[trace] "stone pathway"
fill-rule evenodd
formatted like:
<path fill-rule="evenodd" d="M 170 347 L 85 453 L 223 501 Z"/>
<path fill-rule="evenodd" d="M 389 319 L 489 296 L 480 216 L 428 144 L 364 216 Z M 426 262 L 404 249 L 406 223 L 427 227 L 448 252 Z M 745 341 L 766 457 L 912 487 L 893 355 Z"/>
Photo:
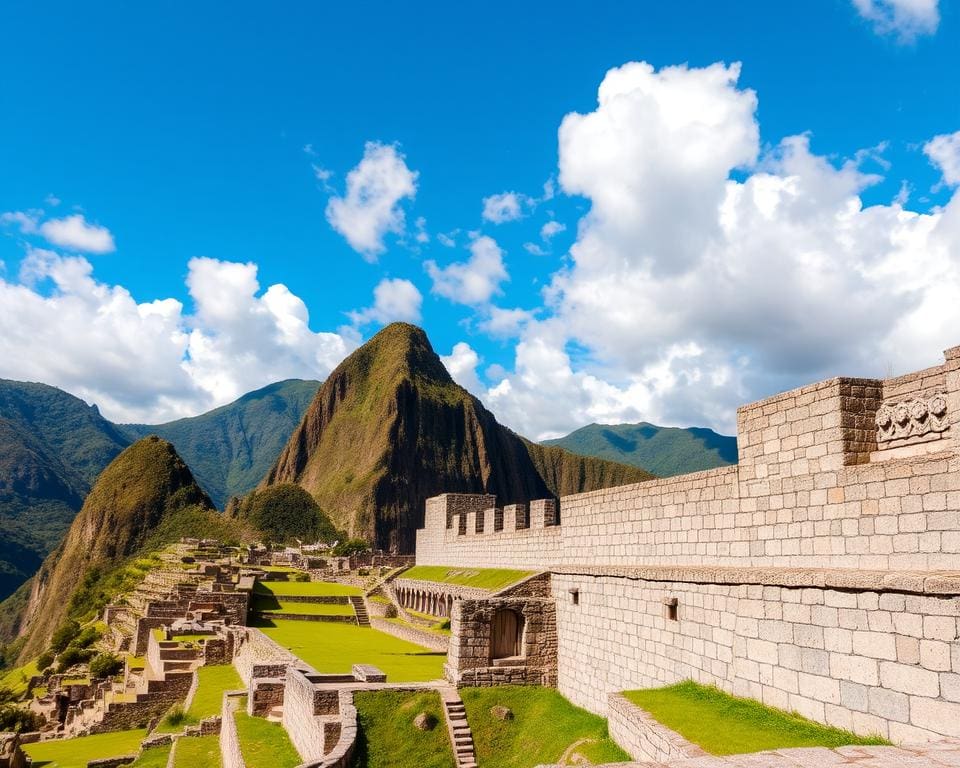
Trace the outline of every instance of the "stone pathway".
<path fill-rule="evenodd" d="M 448 730 L 454 750 L 454 754 L 457 768 L 476 768 L 477 764 L 472 733 L 466 718 L 465 706 L 455 688 L 451 686 L 444 686 L 439 689 L 446 717 Z"/>
<path fill-rule="evenodd" d="M 355 613 L 358 625 L 362 627 L 370 627 L 370 622 L 364 599 L 362 596 L 351 596 L 349 599 L 353 606 Z"/>
<path fill-rule="evenodd" d="M 709 756 L 683 759 L 668 763 L 642 762 L 625 762 L 605 765 L 620 768 L 830 768 L 842 766 L 854 766 L 858 768 L 960 768 L 960 739 L 901 746 L 848 746 L 835 749 L 819 748 L 797 748 L 722 757 Z M 536 768 L 561 768 L 556 765 L 541 765 Z"/>

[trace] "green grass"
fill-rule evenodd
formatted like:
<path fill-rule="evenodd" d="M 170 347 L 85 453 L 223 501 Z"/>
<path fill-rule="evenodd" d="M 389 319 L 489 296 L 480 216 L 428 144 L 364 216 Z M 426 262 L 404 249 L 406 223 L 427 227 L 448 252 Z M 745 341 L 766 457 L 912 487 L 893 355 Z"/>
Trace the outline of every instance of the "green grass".
<path fill-rule="evenodd" d="M 371 664 L 386 672 L 389 682 L 429 681 L 442 678 L 442 667 L 446 656 L 373 629 L 345 623 L 323 622 L 305 622 L 286 620 L 265 620 L 255 624 L 266 634 L 280 644 L 323 673 L 349 673 L 353 664 L 360 663 Z"/>
<path fill-rule="evenodd" d="M 33 759 L 35 768 L 85 768 L 89 760 L 139 753 L 140 743 L 146 735 L 146 730 L 138 729 L 85 736 L 71 739 L 46 741 L 23 745 L 24 751 Z"/>
<path fill-rule="evenodd" d="M 146 664 L 146 660 L 144 656 L 131 656 L 133 655 L 127 657 L 128 668 L 132 670 L 144 669 Z"/>
<path fill-rule="evenodd" d="M 185 737 L 177 740 L 174 762 L 174 768 L 197 768 L 209 766 L 215 767 L 221 765 L 221 755 L 218 734 L 199 737 Z"/>
<path fill-rule="evenodd" d="M 408 622 L 400 618 L 387 618 L 386 621 L 404 627 L 408 627 L 449 637 L 451 634 L 451 628 L 442 626 L 442 622 L 437 622 L 428 627 Z"/>
<path fill-rule="evenodd" d="M 623 692 L 626 698 L 646 710 L 658 721 L 714 755 L 738 754 L 784 748 L 821 746 L 830 748 L 854 744 L 876 745 L 890 743 L 878 736 L 861 737 L 844 730 L 818 724 L 799 715 L 778 710 L 756 701 L 732 696 L 714 687 L 703 686 L 691 681 L 687 681 L 665 688 Z"/>
<path fill-rule="evenodd" d="M 89 685 L 90 681 L 90 678 L 84 677 L 76 677 L 74 678 L 65 678 L 61 680 L 61 686 L 80 685 Z"/>
<path fill-rule="evenodd" d="M 309 615 L 354 616 L 354 610 L 352 604 L 344 604 L 312 603 L 288 601 L 264 596 L 255 599 L 252 607 L 253 611 Z"/>
<path fill-rule="evenodd" d="M 401 574 L 400 579 L 412 579 L 472 587 L 496 591 L 535 573 L 530 571 L 507 569 L 474 569 L 454 568 L 446 566 L 416 566 Z"/>
<path fill-rule="evenodd" d="M 409 691 L 361 691 L 354 695 L 360 728 L 352 768 L 453 768 L 454 760 L 445 724 L 439 695 L 434 691 L 413 692 Z M 419 731 L 412 722 L 422 711 L 436 719 L 436 726 L 430 731 Z"/>
<path fill-rule="evenodd" d="M 574 706 L 553 689 L 534 687 L 465 688 L 460 690 L 474 738 L 478 761 L 485 768 L 529 768 L 541 763 L 556 763 L 571 745 L 584 739 L 589 740 L 576 749 L 599 763 L 625 761 L 631 759 L 608 737 L 606 722 L 603 718 Z M 513 719 L 501 721 L 491 714 L 491 708 L 498 705 L 508 707 L 514 714 Z"/>
<path fill-rule="evenodd" d="M 244 687 L 236 670 L 232 665 L 201 666 L 197 671 L 199 678 L 198 687 L 188 711 L 188 715 L 201 719 L 220 714 L 222 706 L 222 696 L 224 691 L 240 689 Z"/>
<path fill-rule="evenodd" d="M 240 747 L 247 768 L 293 768 L 301 764 L 302 760 L 282 725 L 262 718 L 249 716 L 245 711 L 236 711 L 235 719 Z"/>
<path fill-rule="evenodd" d="M 332 582 L 261 582 L 257 581 L 254 590 L 255 594 L 279 596 L 359 596 L 363 593 L 359 588 Z"/>
<path fill-rule="evenodd" d="M 165 746 L 148 748 L 143 751 L 140 756 L 129 768 L 166 768 L 167 763 L 171 746 Z"/>
<path fill-rule="evenodd" d="M 195 643 L 204 642 L 208 639 L 215 637 L 216 635 L 212 633 L 198 633 L 194 634 L 188 634 L 172 635 L 171 640 L 175 642 L 186 643 Z"/>
<path fill-rule="evenodd" d="M 26 694 L 30 678 L 40 673 L 34 660 L 22 666 L 10 670 L 4 673 L 0 679 L 0 689 L 5 689 L 10 690 L 13 695 L 18 698 Z"/>

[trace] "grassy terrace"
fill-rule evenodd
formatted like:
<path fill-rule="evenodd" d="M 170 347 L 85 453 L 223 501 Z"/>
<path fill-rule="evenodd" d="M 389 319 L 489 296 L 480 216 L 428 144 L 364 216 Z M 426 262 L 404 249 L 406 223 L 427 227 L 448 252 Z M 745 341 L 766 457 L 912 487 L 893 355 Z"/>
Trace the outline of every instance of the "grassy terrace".
<path fill-rule="evenodd" d="M 30 678 L 35 675 L 39 674 L 36 663 L 37 662 L 33 661 L 20 667 L 11 669 L 4 673 L 0 677 L 0 689 L 7 689 L 16 697 L 20 697 L 26 694 Z"/>
<path fill-rule="evenodd" d="M 171 748 L 170 746 L 162 746 L 144 750 L 136 761 L 131 764 L 130 768 L 166 768 Z"/>
<path fill-rule="evenodd" d="M 208 736 L 182 738 L 177 741 L 174 759 L 174 768 L 200 768 L 200 766 L 221 766 L 221 755 L 218 734 L 206 735 Z"/>
<path fill-rule="evenodd" d="M 261 595 L 271 595 L 276 597 L 289 596 L 358 596 L 363 594 L 359 588 L 332 582 L 259 582 L 255 584 L 254 593 Z"/>
<path fill-rule="evenodd" d="M 262 718 L 248 716 L 244 710 L 238 710 L 235 714 L 238 738 L 245 765 L 249 768 L 294 768 L 302 763 L 299 755 L 281 724 L 268 721 Z M 220 763 L 210 763 L 215 765 Z"/>
<path fill-rule="evenodd" d="M 442 667 L 446 656 L 367 627 L 360 627 L 353 624 L 325 622 L 306 622 L 276 619 L 259 621 L 254 624 L 275 641 L 295 654 L 322 673 L 349 673 L 354 663 L 374 664 L 387 674 L 389 682 L 429 681 L 442 678 Z"/>
<path fill-rule="evenodd" d="M 658 721 L 713 755 L 737 754 L 784 748 L 821 746 L 830 748 L 854 744 L 889 744 L 879 736 L 861 737 L 841 729 L 821 725 L 796 714 L 774 709 L 753 700 L 735 697 L 713 688 L 687 681 L 665 688 L 624 692 L 624 697 L 647 711 Z"/>
<path fill-rule="evenodd" d="M 87 763 L 92 760 L 138 753 L 142 739 L 146 736 L 146 731 L 141 729 L 107 733 L 62 740 L 54 740 L 23 745 L 23 749 L 32 759 L 35 768 L 86 768 Z"/>
<path fill-rule="evenodd" d="M 357 747 L 354 756 L 353 768 L 453 768 L 454 760 L 446 729 L 439 695 L 434 691 L 413 692 L 407 691 L 368 691 L 355 694 L 359 723 Z M 419 731 L 412 722 L 422 712 L 434 717 L 436 724 L 432 730 Z"/>
<path fill-rule="evenodd" d="M 222 707 L 222 696 L 224 691 L 240 689 L 244 687 L 233 665 L 213 665 L 201 667 L 197 670 L 198 678 L 198 687 L 188 710 L 184 712 L 178 707 L 174 707 L 158 725 L 156 731 L 162 733 L 177 733 L 182 731 L 186 725 L 197 725 L 202 719 L 220 714 Z"/>
<path fill-rule="evenodd" d="M 256 597 L 252 606 L 252 611 L 309 615 L 351 616 L 355 613 L 352 605 L 321 603 L 294 602 L 267 596 Z"/>
<path fill-rule="evenodd" d="M 575 764 L 577 754 L 591 763 L 619 762 L 631 759 L 608 737 L 606 722 L 603 718 L 574 706 L 553 689 L 517 686 L 518 687 L 466 688 L 460 690 L 474 738 L 478 761 L 483 768 L 526 768 L 543 763 Z M 514 713 L 513 719 L 501 721 L 490 712 L 497 705 L 507 707 Z"/>
<path fill-rule="evenodd" d="M 400 575 L 400 579 L 411 579 L 464 586 L 496 591 L 533 574 L 533 571 L 528 571 L 508 569 L 473 569 L 453 568 L 445 566 L 415 566 Z"/>

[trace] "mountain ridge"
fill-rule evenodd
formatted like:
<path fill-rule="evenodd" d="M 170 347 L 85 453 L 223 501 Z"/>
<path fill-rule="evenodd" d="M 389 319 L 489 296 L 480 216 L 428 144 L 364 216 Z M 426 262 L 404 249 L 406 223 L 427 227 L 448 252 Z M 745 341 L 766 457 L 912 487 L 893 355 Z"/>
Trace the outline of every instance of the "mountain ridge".
<path fill-rule="evenodd" d="M 722 435 L 708 428 L 696 427 L 663 427 L 644 422 L 621 424 L 591 424 L 580 428 L 563 437 L 541 441 L 545 445 L 561 447 L 582 455 L 593 456 L 640 466 L 661 477 L 666 477 L 730 465 L 737 463 L 737 443 L 735 437 Z"/>
<path fill-rule="evenodd" d="M 649 479 L 652 475 L 639 468 L 573 454 L 533 443 L 499 424 L 479 400 L 454 382 L 421 328 L 403 323 L 388 325 L 343 361 L 326 380 L 260 488 L 279 483 L 297 483 L 309 491 L 338 527 L 375 542 L 380 548 L 412 552 L 416 529 L 422 522 L 424 500 L 430 496 L 447 491 L 493 493 L 505 504 Z"/>

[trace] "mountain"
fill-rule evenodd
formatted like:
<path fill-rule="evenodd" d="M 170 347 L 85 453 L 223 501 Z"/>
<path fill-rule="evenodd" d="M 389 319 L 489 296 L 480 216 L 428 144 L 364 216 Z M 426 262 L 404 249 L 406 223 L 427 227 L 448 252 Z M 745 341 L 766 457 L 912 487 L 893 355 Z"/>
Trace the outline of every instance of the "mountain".
<path fill-rule="evenodd" d="M 578 454 L 622 462 L 644 468 L 658 476 L 666 477 L 729 465 L 737 462 L 737 445 L 735 437 L 721 435 L 709 429 L 693 427 L 687 428 L 661 427 L 642 422 L 635 424 L 605 425 L 593 424 L 581 428 L 562 438 L 543 441 L 545 445 L 556 446 Z"/>
<path fill-rule="evenodd" d="M 132 440 L 154 433 L 172 443 L 217 506 L 223 510 L 230 497 L 246 494 L 266 475 L 317 392 L 320 382 L 293 379 L 278 382 L 244 395 L 234 402 L 201 415 L 158 425 L 128 424 L 120 427 Z"/>
<path fill-rule="evenodd" d="M 119 454 L 98 477 L 63 541 L 46 559 L 31 581 L 29 598 L 20 618 L 19 632 L 25 639 L 20 658 L 31 658 L 44 649 L 52 634 L 68 616 L 75 617 L 88 594 L 93 594 L 98 579 L 133 555 L 144 550 L 154 533 L 173 516 L 184 511 L 217 516 L 211 501 L 197 484 L 187 466 L 170 443 L 153 436 L 138 441 Z"/>
<path fill-rule="evenodd" d="M 79 509 L 96 476 L 129 442 L 128 438 L 100 415 L 98 409 L 59 389 L 42 384 L 0 380 L 0 601 L 11 593 L 36 570 L 43 558 L 59 541 Z"/>
<path fill-rule="evenodd" d="M 343 361 L 324 383 L 261 487 L 294 482 L 309 491 L 338 528 L 372 541 L 384 549 L 412 552 L 417 528 L 422 525 L 425 499 L 442 492 L 484 492 L 496 494 L 500 503 L 512 503 L 640 481 L 652 476 L 640 468 L 574 455 L 559 448 L 534 444 L 499 424 L 484 406 L 451 378 L 422 329 L 399 322 L 388 326 Z"/>

